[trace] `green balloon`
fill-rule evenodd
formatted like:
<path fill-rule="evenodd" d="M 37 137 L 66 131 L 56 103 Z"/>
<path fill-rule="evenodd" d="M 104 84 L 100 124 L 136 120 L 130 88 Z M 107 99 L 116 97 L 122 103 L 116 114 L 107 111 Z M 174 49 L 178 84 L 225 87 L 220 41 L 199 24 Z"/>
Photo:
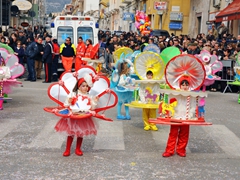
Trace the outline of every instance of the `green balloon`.
<path fill-rule="evenodd" d="M 171 89 L 168 84 L 164 83 L 165 84 L 160 84 L 160 89 Z"/>
<path fill-rule="evenodd" d="M 9 46 L 5 44 L 1 43 L 0 44 L 0 48 L 3 48 L 7 50 L 9 54 L 13 54 L 14 53 L 13 49 Z"/>
<path fill-rule="evenodd" d="M 181 54 L 180 50 L 176 47 L 175 47 L 171 46 L 173 47 L 168 47 L 163 50 L 160 55 L 163 60 L 165 64 L 165 65 L 174 57 Z"/>

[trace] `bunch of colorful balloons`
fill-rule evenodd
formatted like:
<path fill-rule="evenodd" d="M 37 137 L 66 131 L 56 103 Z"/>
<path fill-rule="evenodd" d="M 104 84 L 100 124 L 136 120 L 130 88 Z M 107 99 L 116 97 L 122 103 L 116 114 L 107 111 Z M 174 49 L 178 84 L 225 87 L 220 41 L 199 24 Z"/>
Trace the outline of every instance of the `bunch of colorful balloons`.
<path fill-rule="evenodd" d="M 137 10 L 136 12 L 135 19 L 135 26 L 139 31 L 142 35 L 147 35 L 148 33 L 148 36 L 151 32 L 152 31 L 150 27 L 151 23 L 149 20 L 148 16 L 142 11 Z"/>

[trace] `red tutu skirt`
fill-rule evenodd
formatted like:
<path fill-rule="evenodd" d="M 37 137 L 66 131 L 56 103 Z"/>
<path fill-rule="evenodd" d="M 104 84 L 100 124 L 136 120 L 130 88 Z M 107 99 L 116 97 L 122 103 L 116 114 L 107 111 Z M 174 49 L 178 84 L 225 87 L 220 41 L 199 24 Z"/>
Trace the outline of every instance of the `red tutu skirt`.
<path fill-rule="evenodd" d="M 81 137 L 91 135 L 96 135 L 97 133 L 97 127 L 95 122 L 91 117 L 89 118 L 79 119 L 79 120 L 68 118 L 61 118 L 57 123 L 55 127 L 55 130 L 58 132 L 66 134 L 68 136 L 74 136 Z"/>

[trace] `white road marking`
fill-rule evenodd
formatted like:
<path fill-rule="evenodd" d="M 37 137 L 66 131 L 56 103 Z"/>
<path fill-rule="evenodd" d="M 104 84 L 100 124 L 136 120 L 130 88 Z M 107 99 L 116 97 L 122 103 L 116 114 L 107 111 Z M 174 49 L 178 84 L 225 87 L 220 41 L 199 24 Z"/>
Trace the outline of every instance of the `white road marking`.
<path fill-rule="evenodd" d="M 167 144 L 169 134 L 170 130 L 170 126 L 166 125 L 160 126 L 162 125 L 157 125 L 158 127 L 158 131 L 152 131 L 152 135 L 155 142 L 158 147 L 159 145 L 159 150 L 162 152 L 164 152 Z M 186 150 L 188 154 L 189 153 L 191 152 L 189 148 L 187 146 Z"/>
<path fill-rule="evenodd" d="M 40 148 L 38 147 L 45 148 L 55 148 L 60 149 L 65 138 L 62 136 L 58 134 L 60 133 L 55 132 L 54 128 L 57 122 L 56 120 L 50 120 L 45 126 L 42 130 L 34 139 L 28 146 L 28 148 Z"/>
<path fill-rule="evenodd" d="M 25 120 L 26 119 L 5 119 L 7 120 L 1 119 L 0 126 L 0 139 L 1 139 L 7 135 L 9 133 L 15 129 L 16 129 L 19 124 Z"/>
<path fill-rule="evenodd" d="M 236 156 L 240 156 L 240 139 L 230 130 L 224 125 L 213 125 L 211 126 L 203 127 L 204 131 L 209 134 L 209 135 L 218 145 L 226 154 Z"/>
<path fill-rule="evenodd" d="M 123 133 L 123 126 L 122 122 L 115 121 L 111 122 L 103 121 L 98 121 L 99 125 L 98 133 L 95 139 L 95 141 L 93 149 L 102 149 L 121 150 L 125 150 L 125 147 Z"/>

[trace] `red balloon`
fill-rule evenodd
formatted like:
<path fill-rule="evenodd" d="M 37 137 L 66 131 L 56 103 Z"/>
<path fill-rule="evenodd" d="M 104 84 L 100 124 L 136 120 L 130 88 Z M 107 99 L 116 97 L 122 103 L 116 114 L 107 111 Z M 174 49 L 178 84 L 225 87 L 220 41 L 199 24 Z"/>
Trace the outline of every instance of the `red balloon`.
<path fill-rule="evenodd" d="M 145 18 L 145 22 L 149 22 L 149 17 L 147 15 Z"/>

